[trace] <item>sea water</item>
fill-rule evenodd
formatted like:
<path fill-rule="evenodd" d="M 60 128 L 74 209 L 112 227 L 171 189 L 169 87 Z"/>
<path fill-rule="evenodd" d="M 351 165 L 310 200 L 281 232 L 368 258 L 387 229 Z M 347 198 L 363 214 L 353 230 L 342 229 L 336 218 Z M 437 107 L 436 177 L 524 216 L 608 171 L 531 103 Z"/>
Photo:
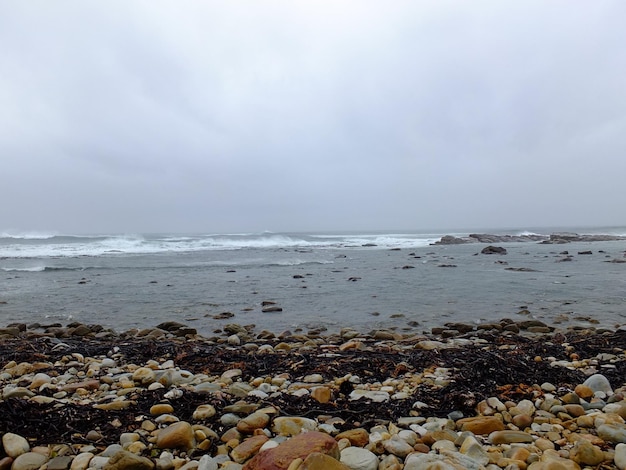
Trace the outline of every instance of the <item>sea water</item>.
<path fill-rule="evenodd" d="M 478 323 L 509 318 L 516 320 L 535 318 L 550 324 L 615 327 L 626 322 L 626 263 L 610 262 L 624 257 L 626 241 L 615 241 L 550 245 L 528 242 L 502 243 L 507 255 L 481 255 L 483 244 L 431 245 L 445 234 L 464 236 L 469 232 L 435 232 L 309 233 L 109 235 L 72 235 L 36 233 L 0 233 L 0 325 L 18 322 L 99 324 L 120 331 L 154 326 L 164 321 L 179 321 L 208 336 L 232 322 L 273 331 L 323 329 L 331 333 L 347 325 L 366 332 L 377 327 L 419 332 L 450 322 Z M 578 233 L 626 234 L 626 228 L 578 229 Z M 262 312 L 262 302 L 273 301 L 282 311 Z M 564 230 L 532 229 L 533 234 Z M 526 231 L 491 231 L 484 232 L 519 234 Z"/>

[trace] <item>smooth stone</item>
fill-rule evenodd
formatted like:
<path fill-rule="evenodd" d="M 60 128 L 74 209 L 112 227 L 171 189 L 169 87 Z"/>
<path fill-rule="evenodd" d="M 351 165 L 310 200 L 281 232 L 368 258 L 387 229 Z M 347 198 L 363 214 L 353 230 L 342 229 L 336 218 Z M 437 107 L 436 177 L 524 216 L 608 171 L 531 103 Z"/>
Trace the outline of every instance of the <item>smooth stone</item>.
<path fill-rule="evenodd" d="M 108 461 L 110 457 L 106 457 L 99 455 L 98 456 L 94 456 L 91 460 L 89 464 L 89 468 L 92 469 L 101 470 L 105 466 Z"/>
<path fill-rule="evenodd" d="M 597 429 L 597 435 L 605 441 L 609 441 L 615 443 L 626 443 L 626 425 L 622 424 L 601 424 Z"/>
<path fill-rule="evenodd" d="M 612 395 L 613 391 L 610 383 L 607 378 L 600 374 L 594 374 L 586 379 L 583 383 L 583 385 L 588 387 L 594 392 L 603 392 L 608 395 Z"/>
<path fill-rule="evenodd" d="M 313 452 L 307 456 L 297 470 L 350 470 L 350 467 L 347 466 L 329 455 L 317 452 Z"/>
<path fill-rule="evenodd" d="M 171 404 L 161 403 L 160 404 L 156 404 L 151 407 L 150 409 L 150 413 L 151 415 L 156 416 L 164 414 L 169 414 L 174 412 L 174 409 Z"/>
<path fill-rule="evenodd" d="M 365 447 L 369 442 L 369 433 L 365 429 L 361 428 L 353 428 L 340 433 L 336 437 L 337 440 L 344 439 L 348 439 L 351 445 L 359 447 Z"/>
<path fill-rule="evenodd" d="M 389 393 L 384 391 L 376 390 L 368 390 L 359 389 L 351 391 L 349 398 L 352 401 L 358 400 L 364 398 L 376 403 L 384 402 L 389 401 L 390 397 Z"/>
<path fill-rule="evenodd" d="M 251 433 L 255 430 L 264 428 L 270 421 L 270 417 L 265 413 L 259 412 L 257 411 L 240 420 L 236 426 L 237 430 L 243 433 Z"/>
<path fill-rule="evenodd" d="M 383 446 L 386 451 L 391 454 L 395 455 L 399 457 L 404 458 L 414 450 L 412 446 L 397 436 L 392 436 L 392 438 L 383 442 Z"/>
<path fill-rule="evenodd" d="M 615 446 L 614 462 L 616 466 L 619 470 L 626 470 L 626 443 L 620 443 Z"/>
<path fill-rule="evenodd" d="M 304 431 L 313 431 L 317 429 L 317 422 L 311 419 L 302 417 L 278 417 L 273 420 L 272 427 L 273 432 L 281 435 L 292 436 L 299 434 Z"/>
<path fill-rule="evenodd" d="M 194 433 L 191 425 L 186 422 L 182 421 L 177 423 L 172 424 L 167 427 L 160 430 L 157 435 L 156 446 L 162 449 L 170 449 L 179 448 L 188 450 L 194 448 L 195 444 Z"/>
<path fill-rule="evenodd" d="M 255 456 L 264 443 L 270 439 L 264 435 L 256 435 L 245 440 L 231 451 L 230 455 L 234 462 L 242 464 L 254 456 Z M 264 454 L 271 451 L 272 449 L 262 453 Z"/>
<path fill-rule="evenodd" d="M 218 463 L 215 459 L 208 455 L 203 455 L 200 459 L 198 463 L 198 470 L 218 470 Z"/>
<path fill-rule="evenodd" d="M 287 470 L 292 462 L 297 459 L 306 459 L 306 457 L 315 452 L 326 454 L 333 458 L 338 459 L 340 455 L 338 445 L 335 439 L 328 435 L 317 431 L 310 431 L 305 433 L 295 436 L 283 442 L 276 447 L 259 453 L 244 465 L 244 470 Z"/>
<path fill-rule="evenodd" d="M 156 381 L 156 375 L 155 371 L 149 368 L 145 367 L 140 367 L 133 372 L 132 376 L 132 380 L 137 383 L 144 385 L 148 385 Z"/>
<path fill-rule="evenodd" d="M 109 458 L 109 461 L 104 465 L 103 470 L 150 470 L 154 468 L 154 463 L 149 458 L 140 456 L 127 451 L 120 451 Z"/>
<path fill-rule="evenodd" d="M 347 447 L 341 451 L 340 462 L 352 470 L 377 470 L 379 464 L 378 457 L 372 452 L 364 448 L 356 447 Z"/>
<path fill-rule="evenodd" d="M 6 433 L 2 436 L 2 442 L 5 453 L 10 457 L 15 458 L 21 455 L 30 451 L 30 446 L 27 440 L 23 437 L 19 435 L 10 432 Z"/>
<path fill-rule="evenodd" d="M 70 470 L 86 470 L 89 466 L 90 461 L 94 456 L 94 454 L 90 452 L 82 452 L 73 459 L 71 463 Z"/>
<path fill-rule="evenodd" d="M 193 419 L 199 421 L 205 420 L 211 418 L 216 414 L 216 410 L 214 406 L 209 404 L 202 404 L 204 405 L 199 405 L 196 409 L 193 414 Z"/>
<path fill-rule="evenodd" d="M 478 435 L 486 435 L 496 431 L 501 431 L 505 429 L 505 426 L 501 419 L 495 416 L 478 416 L 474 417 L 464 418 L 457 421 L 457 427 L 462 431 L 468 431 Z"/>
<path fill-rule="evenodd" d="M 320 386 L 318 387 L 313 387 L 311 390 L 311 397 L 320 403 L 328 403 L 331 398 L 331 391 L 328 387 Z"/>
<path fill-rule="evenodd" d="M 578 397 L 587 400 L 592 397 L 594 392 L 593 391 L 590 387 L 586 386 L 587 385 L 580 384 L 575 387 L 574 392 Z"/>
<path fill-rule="evenodd" d="M 529 443 L 533 442 L 533 438 L 531 435 L 521 431 L 503 430 L 505 431 L 496 431 L 491 433 L 488 438 L 489 442 L 495 445 L 501 444 L 520 443 Z"/>
<path fill-rule="evenodd" d="M 573 447 L 570 451 L 570 459 L 579 464 L 585 465 L 596 466 L 604 461 L 604 452 L 599 447 L 586 440 L 582 439 L 575 443 Z"/>
<path fill-rule="evenodd" d="M 48 462 L 46 466 L 46 470 L 68 470 L 70 467 L 74 457 L 68 456 L 58 456 L 53 458 Z"/>
<path fill-rule="evenodd" d="M 48 458 L 40 453 L 32 452 L 28 452 L 20 454 L 14 461 L 12 465 L 11 470 L 36 470 L 38 469 L 47 462 Z"/>

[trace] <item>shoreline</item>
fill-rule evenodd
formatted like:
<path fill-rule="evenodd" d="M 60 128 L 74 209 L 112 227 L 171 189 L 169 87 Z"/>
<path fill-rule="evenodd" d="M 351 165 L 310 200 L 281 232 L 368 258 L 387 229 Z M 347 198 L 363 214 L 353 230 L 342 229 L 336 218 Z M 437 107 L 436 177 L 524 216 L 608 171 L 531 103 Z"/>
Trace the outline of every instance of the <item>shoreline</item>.
<path fill-rule="evenodd" d="M 32 328 L 19 324 L 0 329 L 1 434 L 24 439 L 31 454 L 44 454 L 48 469 L 64 462 L 60 469 L 106 468 L 113 456 L 145 458 L 146 468 L 176 469 L 181 468 L 283 468 L 255 466 L 265 448 L 283 449 L 301 431 L 316 432 L 308 437 L 333 438 L 332 455 L 350 469 L 351 453 L 375 459 L 382 468 L 417 469 L 424 458 L 456 468 L 545 468 L 554 460 L 565 468 L 584 468 L 589 458 L 604 468 L 620 468 L 626 440 L 626 378 L 626 331 L 603 329 L 558 329 L 535 321 L 517 322 L 507 319 L 490 327 L 448 323 L 429 334 L 400 334 L 382 329 L 365 334 L 346 327 L 340 334 L 324 336 L 321 332 L 281 335 L 230 324 L 219 337 L 206 338 L 195 335 L 192 328 L 172 322 L 149 329 L 116 333 L 94 325 L 78 324 Z M 6 437 L 0 467 L 15 466 L 20 454 L 7 449 Z M 188 437 L 166 441 L 167 435 L 177 429 Z M 303 466 L 314 468 L 305 455 L 299 455 Z"/>

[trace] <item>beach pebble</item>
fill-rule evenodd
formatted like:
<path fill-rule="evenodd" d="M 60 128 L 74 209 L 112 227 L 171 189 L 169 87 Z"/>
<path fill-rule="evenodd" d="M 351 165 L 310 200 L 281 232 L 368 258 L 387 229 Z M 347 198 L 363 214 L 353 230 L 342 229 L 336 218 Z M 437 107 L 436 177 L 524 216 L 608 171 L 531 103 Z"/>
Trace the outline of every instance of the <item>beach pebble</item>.
<path fill-rule="evenodd" d="M 313 452 L 306 457 L 299 467 L 296 468 L 299 470 L 351 470 L 351 469 L 336 459 L 328 455 L 317 452 Z"/>
<path fill-rule="evenodd" d="M 597 427 L 597 435 L 606 441 L 617 443 L 626 443 L 626 424 L 617 423 L 615 424 L 603 424 Z"/>
<path fill-rule="evenodd" d="M 347 439 L 351 445 L 359 447 L 363 447 L 369 443 L 369 433 L 365 429 L 361 428 L 353 428 L 355 429 L 350 429 L 337 434 L 336 439 L 338 440 L 343 439 Z"/>
<path fill-rule="evenodd" d="M 488 438 L 489 442 L 495 445 L 501 444 L 520 443 L 529 443 L 533 441 L 533 436 L 522 431 L 502 430 L 504 431 L 496 431 L 491 433 Z"/>
<path fill-rule="evenodd" d="M 185 449 L 192 449 L 195 445 L 194 433 L 191 425 L 185 421 L 181 421 L 170 425 L 160 430 L 157 435 L 156 446 L 163 449 L 174 449 L 178 448 Z"/>
<path fill-rule="evenodd" d="M 584 439 L 581 439 L 575 443 L 573 447 L 570 451 L 570 459 L 579 464 L 584 465 L 596 466 L 603 462 L 605 458 L 604 453 L 601 448 Z"/>
<path fill-rule="evenodd" d="M 233 461 L 237 463 L 242 463 L 248 460 L 254 456 L 269 438 L 264 435 L 256 435 L 244 440 L 231 451 L 230 455 Z M 272 449 L 262 453 L 265 454 L 271 451 Z M 248 467 L 247 468 L 251 469 L 254 467 Z"/>
<path fill-rule="evenodd" d="M 152 470 L 155 464 L 148 458 L 137 455 L 127 451 L 120 451 L 109 458 L 108 462 L 104 465 L 103 470 Z"/>
<path fill-rule="evenodd" d="M 23 437 L 19 435 L 13 433 L 7 432 L 2 437 L 2 442 L 5 453 L 10 457 L 15 458 L 22 454 L 26 453 L 30 451 L 30 446 L 27 440 Z"/>
<path fill-rule="evenodd" d="M 377 456 L 367 449 L 356 447 L 346 447 L 341 453 L 340 461 L 349 468 L 353 470 L 377 470 L 379 462 Z"/>
<path fill-rule="evenodd" d="M 305 431 L 312 431 L 317 429 L 317 422 L 313 419 L 302 417 L 278 417 L 273 420 L 272 427 L 272 431 L 280 435 L 293 436 Z"/>
<path fill-rule="evenodd" d="M 252 433 L 256 429 L 264 428 L 269 422 L 270 418 L 266 413 L 259 412 L 257 411 L 244 418 L 239 421 L 236 425 L 237 430 L 243 433 Z"/>
<path fill-rule="evenodd" d="M 216 414 L 216 410 L 214 406 L 210 404 L 204 404 L 198 406 L 194 412 L 192 416 L 194 420 L 200 421 L 208 419 L 212 417 Z"/>
<path fill-rule="evenodd" d="M 383 447 L 387 452 L 402 458 L 406 457 L 410 453 L 414 450 L 412 446 L 397 436 L 392 436 L 392 438 L 388 440 L 383 441 Z"/>
<path fill-rule="evenodd" d="M 468 431 L 480 435 L 487 435 L 495 431 L 500 431 L 505 429 L 505 426 L 501 419 L 495 416 L 477 416 L 475 417 L 465 418 L 461 419 L 456 422 L 457 427 L 462 431 Z"/>
<path fill-rule="evenodd" d="M 626 443 L 620 443 L 615 446 L 614 462 L 616 466 L 619 470 L 626 470 Z"/>
<path fill-rule="evenodd" d="M 27 452 L 19 455 L 12 463 L 11 470 L 36 470 L 38 469 L 47 462 L 48 458 L 40 453 L 34 452 Z"/>
<path fill-rule="evenodd" d="M 603 392 L 607 395 L 612 395 L 613 391 L 611 386 L 607 378 L 600 374 L 594 374 L 586 379 L 582 385 L 588 387 L 594 392 Z"/>

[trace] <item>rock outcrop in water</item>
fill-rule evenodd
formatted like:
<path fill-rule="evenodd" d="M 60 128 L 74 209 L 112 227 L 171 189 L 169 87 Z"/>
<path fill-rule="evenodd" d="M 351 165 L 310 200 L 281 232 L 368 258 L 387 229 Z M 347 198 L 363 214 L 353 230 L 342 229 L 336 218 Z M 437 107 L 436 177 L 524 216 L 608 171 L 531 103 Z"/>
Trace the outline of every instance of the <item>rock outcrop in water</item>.
<path fill-rule="evenodd" d="M 544 244 L 563 244 L 573 242 L 586 242 L 607 241 L 626 240 L 624 236 L 601 234 L 580 234 L 564 232 L 549 235 L 529 234 L 517 235 L 477 234 L 470 234 L 466 237 L 457 237 L 450 235 L 445 235 L 438 241 L 433 243 L 433 245 L 449 245 L 473 243 L 489 243 L 487 244 L 514 242 L 538 242 Z"/>

